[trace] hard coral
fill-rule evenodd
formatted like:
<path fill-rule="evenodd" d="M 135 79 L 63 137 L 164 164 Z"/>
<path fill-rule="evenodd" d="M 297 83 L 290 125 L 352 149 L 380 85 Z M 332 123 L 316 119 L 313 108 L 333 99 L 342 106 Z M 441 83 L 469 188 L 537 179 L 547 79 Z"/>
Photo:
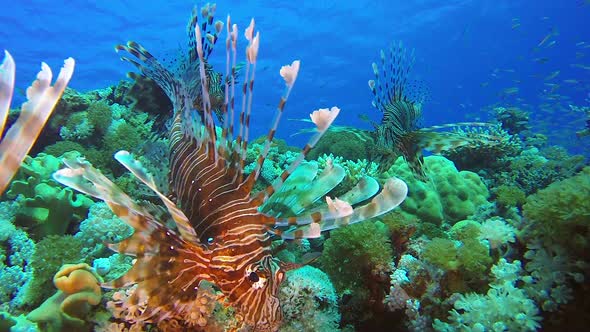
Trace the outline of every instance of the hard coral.
<path fill-rule="evenodd" d="M 429 156 L 424 158 L 425 171 L 429 181 L 425 182 L 415 177 L 405 161 L 400 157 L 384 176 L 394 175 L 404 180 L 410 189 L 408 196 L 400 206 L 403 213 L 417 217 L 423 221 L 440 224 L 444 221 L 452 223 L 465 219 L 476 211 L 477 206 L 486 203 L 489 194 L 485 185 L 477 174 L 467 171 L 459 172 L 452 161 L 440 156 Z"/>
<path fill-rule="evenodd" d="M 327 275 L 322 271 L 316 268 L 308 266 L 287 272 L 287 276 L 286 283 L 281 286 L 280 296 L 285 321 L 280 331 L 339 331 L 338 326 L 340 319 L 340 315 L 338 311 L 338 297 L 334 288 Z"/>
<path fill-rule="evenodd" d="M 26 297 L 26 303 L 30 306 L 34 306 L 40 303 L 50 295 L 52 291 L 51 282 L 52 276 L 56 274 L 63 265 L 67 263 L 78 262 L 82 261 L 83 242 L 69 235 L 63 236 L 51 235 L 44 238 L 36 244 L 37 250 L 30 256 L 30 264 L 33 271 L 32 273 L 33 277 L 29 284 L 30 290 Z"/>

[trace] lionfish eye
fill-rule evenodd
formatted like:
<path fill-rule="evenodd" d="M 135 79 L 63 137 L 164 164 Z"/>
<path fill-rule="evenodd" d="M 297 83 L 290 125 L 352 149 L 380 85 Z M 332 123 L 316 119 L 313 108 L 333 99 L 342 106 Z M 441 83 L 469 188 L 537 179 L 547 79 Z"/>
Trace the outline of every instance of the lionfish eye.
<path fill-rule="evenodd" d="M 254 283 L 259 281 L 260 279 L 257 273 L 256 272 L 252 272 L 248 275 L 248 278 L 251 282 L 255 282 Z"/>
<path fill-rule="evenodd" d="M 207 242 L 209 245 L 213 243 L 214 241 L 215 240 L 211 237 L 210 236 L 207 240 Z"/>

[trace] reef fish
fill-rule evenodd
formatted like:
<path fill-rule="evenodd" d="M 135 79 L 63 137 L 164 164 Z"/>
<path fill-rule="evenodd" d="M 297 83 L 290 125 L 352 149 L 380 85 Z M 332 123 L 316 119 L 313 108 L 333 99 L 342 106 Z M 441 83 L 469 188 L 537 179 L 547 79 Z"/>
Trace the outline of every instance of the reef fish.
<path fill-rule="evenodd" d="M 161 193 L 151 174 L 126 151 L 119 151 L 114 157 L 159 196 L 177 226 L 170 227 L 124 193 L 83 158 L 65 160 L 66 167 L 53 175 L 57 181 L 105 201 L 115 214 L 136 230 L 132 236 L 110 247 L 118 252 L 136 256 L 136 262 L 124 276 L 105 285 L 109 287 L 138 286 L 130 301 L 136 306 L 140 296 L 147 297 L 147 304 L 139 319 L 155 322 L 173 318 L 187 331 L 196 325 L 193 314 L 199 307 L 197 296 L 200 282 L 210 282 L 220 289 L 229 305 L 235 308 L 239 319 L 245 326 L 256 331 L 278 331 L 283 317 L 277 291 L 290 267 L 272 256 L 271 243 L 273 239 L 315 238 L 323 231 L 354 223 L 386 213 L 400 204 L 407 195 L 407 184 L 396 178 L 389 178 L 382 186 L 373 178 L 365 177 L 349 192 L 339 197 L 331 198 L 326 194 L 344 179 L 345 173 L 342 167 L 328 163 L 320 173 L 317 163 L 304 161 L 306 155 L 330 126 L 340 111 L 337 107 L 316 110 L 309 115 L 317 130 L 299 155 L 272 185 L 259 192 L 253 190 L 300 67 L 300 61 L 281 67 L 280 74 L 286 84 L 262 152 L 259 156 L 254 171 L 246 176 L 243 170 L 248 140 L 255 72 L 260 38 L 253 20 L 245 31 L 247 40 L 245 73 L 241 90 L 242 98 L 238 129 L 234 135 L 235 93 L 236 54 L 238 31 L 228 15 L 226 23 L 226 79 L 218 80 L 223 86 L 222 124 L 216 129 L 209 91 L 211 82 L 205 62 L 224 26 L 221 21 L 213 22 L 214 5 L 207 5 L 200 12 L 204 22 L 200 25 L 196 9 L 188 25 L 189 49 L 177 72 L 164 67 L 156 58 L 138 43 L 130 42 L 115 48 L 131 55 L 136 59 L 122 57 L 137 67 L 142 75 L 154 80 L 171 99 L 174 110 L 169 136 L 170 167 L 169 172 L 169 193 Z"/>

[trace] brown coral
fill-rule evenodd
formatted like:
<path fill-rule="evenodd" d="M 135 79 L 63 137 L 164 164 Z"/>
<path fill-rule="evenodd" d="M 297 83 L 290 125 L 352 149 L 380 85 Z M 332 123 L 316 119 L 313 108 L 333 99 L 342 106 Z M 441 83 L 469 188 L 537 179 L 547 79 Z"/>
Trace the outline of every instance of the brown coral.
<path fill-rule="evenodd" d="M 65 264 L 55 275 L 53 281 L 58 290 L 55 294 L 48 299 L 38 308 L 27 315 L 28 319 L 39 324 L 43 331 L 68 331 L 75 330 L 79 331 L 84 330 L 85 322 L 82 318 L 86 315 L 92 306 L 100 303 L 101 297 L 101 290 L 100 285 L 102 278 L 87 264 L 84 263 L 80 264 Z"/>

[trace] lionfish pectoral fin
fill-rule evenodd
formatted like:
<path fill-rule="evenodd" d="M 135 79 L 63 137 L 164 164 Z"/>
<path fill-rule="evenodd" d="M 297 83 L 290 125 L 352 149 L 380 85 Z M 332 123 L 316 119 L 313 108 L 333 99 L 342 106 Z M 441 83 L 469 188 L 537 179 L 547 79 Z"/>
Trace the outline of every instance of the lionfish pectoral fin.
<path fill-rule="evenodd" d="M 282 269 L 286 272 L 288 271 L 297 269 L 310 264 L 317 260 L 322 254 L 322 252 L 310 252 L 305 254 L 304 254 L 302 258 L 300 263 L 285 262 L 281 261 L 279 263 Z"/>
<path fill-rule="evenodd" d="M 343 180 L 345 176 L 345 171 L 340 165 L 327 165 L 322 172 L 317 177 L 318 166 L 316 162 L 309 162 L 301 165 L 287 178 L 278 191 L 269 198 L 261 207 L 261 212 L 270 213 L 276 217 L 280 217 L 284 215 L 291 216 L 299 214 L 329 192 Z"/>
<path fill-rule="evenodd" d="M 402 203 L 407 196 L 408 191 L 408 187 L 402 180 L 395 178 L 390 178 L 385 183 L 382 191 L 378 194 L 368 203 L 362 206 L 355 208 L 350 215 L 344 217 L 329 219 L 319 219 L 309 224 L 293 228 L 286 231 L 277 233 L 284 239 L 312 238 L 320 236 L 321 232 L 333 229 L 365 220 L 381 215 L 390 211 Z"/>
<path fill-rule="evenodd" d="M 53 174 L 53 178 L 60 183 L 88 195 L 105 201 L 117 216 L 124 220 L 129 218 L 132 214 L 142 214 L 146 213 L 141 207 L 134 203 L 134 201 L 87 161 L 82 157 L 74 159 L 64 159 L 63 161 L 67 168 L 61 169 Z M 130 225 L 135 228 L 138 226 L 131 222 Z"/>
<path fill-rule="evenodd" d="M 189 220 L 181 210 L 177 208 L 175 204 L 158 190 L 152 175 L 146 170 L 138 160 L 134 159 L 130 153 L 126 151 L 120 151 L 115 154 L 115 159 L 121 163 L 126 168 L 153 191 L 155 192 L 165 205 L 174 220 L 183 239 L 189 242 L 196 244 L 200 242 L 194 229 L 190 224 Z"/>
<path fill-rule="evenodd" d="M 339 198 L 353 205 L 368 199 L 374 196 L 379 190 L 379 183 L 374 178 L 367 176 L 363 176 L 353 188 Z"/>
<path fill-rule="evenodd" d="M 455 133 L 449 132 L 420 132 L 416 134 L 416 138 L 420 141 L 418 143 L 420 147 L 435 154 L 439 154 L 444 151 L 450 150 L 455 148 L 468 145 L 473 144 L 477 142 L 477 140 L 461 136 Z"/>

